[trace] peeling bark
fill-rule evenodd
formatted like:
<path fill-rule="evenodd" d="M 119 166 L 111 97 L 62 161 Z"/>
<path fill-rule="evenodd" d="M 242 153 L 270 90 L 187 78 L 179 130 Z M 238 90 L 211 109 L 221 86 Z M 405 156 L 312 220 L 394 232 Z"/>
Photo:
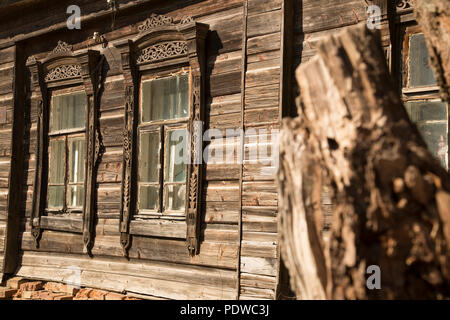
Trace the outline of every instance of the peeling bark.
<path fill-rule="evenodd" d="M 280 169 L 278 175 L 280 202 L 280 227 L 282 254 L 291 276 L 291 284 L 300 299 L 435 299 L 449 296 L 450 280 L 450 261 L 447 248 L 450 243 L 450 180 L 446 171 L 428 150 L 415 125 L 411 123 L 388 71 L 381 46 L 379 33 L 369 30 L 363 25 L 348 28 L 339 34 L 330 36 L 319 44 L 317 56 L 297 69 L 296 76 L 301 93 L 297 103 L 299 118 L 285 120 L 281 130 L 280 153 Z M 323 216 L 320 204 L 320 191 L 325 186 L 330 187 L 335 205 L 330 233 L 320 230 L 320 220 Z M 381 290 L 369 290 L 366 285 L 366 270 L 369 265 L 378 265 L 381 270 Z"/>

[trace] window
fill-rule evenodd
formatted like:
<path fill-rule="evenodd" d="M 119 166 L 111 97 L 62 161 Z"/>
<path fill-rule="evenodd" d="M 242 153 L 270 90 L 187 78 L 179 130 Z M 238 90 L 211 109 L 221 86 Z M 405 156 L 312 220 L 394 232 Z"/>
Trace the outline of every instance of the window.
<path fill-rule="evenodd" d="M 33 190 L 33 203 L 30 218 L 31 233 L 34 239 L 35 247 L 39 246 L 40 237 L 45 230 L 60 231 L 81 234 L 85 252 L 91 254 L 95 226 L 94 222 L 96 181 L 95 177 L 103 150 L 101 135 L 98 124 L 99 95 L 105 59 L 96 50 L 80 50 L 74 54 L 71 45 L 59 40 L 57 46 L 42 59 L 37 59 L 35 55 L 29 57 L 26 64 L 30 72 L 30 84 L 31 96 L 29 109 L 36 112 L 36 135 L 35 172 Z"/>
<path fill-rule="evenodd" d="M 73 210 L 76 211 L 81 211 L 84 203 L 85 157 L 85 129 L 86 95 L 83 91 L 74 93 L 53 96 L 51 100 L 50 109 L 49 148 L 49 157 L 48 196 L 47 205 L 48 211 L 68 212 Z"/>
<path fill-rule="evenodd" d="M 139 214 L 152 213 L 168 215 L 184 215 L 185 209 L 187 168 L 187 131 L 189 108 L 189 73 L 155 79 L 143 79 L 141 86 L 141 103 L 138 132 L 139 147 L 138 192 Z"/>
<path fill-rule="evenodd" d="M 138 34 L 133 40 L 127 39 L 115 42 L 115 47 L 120 51 L 125 91 L 122 196 L 120 215 L 120 241 L 125 257 L 132 244 L 131 238 L 135 235 L 164 237 L 185 239 L 190 256 L 199 253 L 202 204 L 201 199 L 203 164 L 196 160 L 201 157 L 203 129 L 205 94 L 204 90 L 206 75 L 206 52 L 205 42 L 209 29 L 208 25 L 197 22 L 191 17 L 184 17 L 176 24 L 171 17 L 153 14 L 137 27 Z M 167 228 L 167 224 L 178 228 Z"/>
<path fill-rule="evenodd" d="M 416 123 L 420 132 L 428 147 L 431 150 L 435 157 L 439 159 L 443 167 L 448 168 L 448 153 L 447 124 L 447 112 L 446 104 L 438 100 L 420 100 L 416 101 L 412 101 L 406 102 L 405 106 L 412 121 Z"/>
<path fill-rule="evenodd" d="M 441 164 L 448 169 L 448 116 L 447 105 L 439 99 L 439 91 L 433 71 L 429 63 L 429 56 L 425 38 L 417 26 L 410 26 L 405 28 L 403 47 L 403 69 L 402 90 L 404 103 L 407 111 L 411 119 L 417 126 L 421 134 L 429 149 L 436 158 L 440 160 Z"/>
<path fill-rule="evenodd" d="M 436 85 L 436 80 L 433 73 L 432 69 L 429 63 L 429 56 L 425 38 L 423 34 L 420 33 L 411 35 L 409 39 L 409 62 L 408 66 L 409 72 L 408 83 L 408 87 L 412 88 L 417 87 L 421 87 L 425 86 Z"/>

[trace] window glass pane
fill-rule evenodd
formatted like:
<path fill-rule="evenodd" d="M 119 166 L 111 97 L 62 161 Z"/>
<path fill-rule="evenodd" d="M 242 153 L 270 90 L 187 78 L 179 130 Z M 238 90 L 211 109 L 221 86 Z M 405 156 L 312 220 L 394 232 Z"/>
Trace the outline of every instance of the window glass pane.
<path fill-rule="evenodd" d="M 424 86 L 436 84 L 436 80 L 434 76 L 433 72 L 429 63 L 429 56 L 425 38 L 423 34 L 417 34 L 411 36 L 410 41 L 409 64 L 410 76 L 410 87 Z"/>
<path fill-rule="evenodd" d="M 70 166 L 69 177 L 69 182 L 73 183 L 80 182 L 84 182 L 84 173 L 85 167 L 84 163 L 85 155 L 85 149 L 84 151 L 85 142 L 84 137 L 78 137 L 76 138 L 69 138 L 69 162 Z"/>
<path fill-rule="evenodd" d="M 164 180 L 167 182 L 184 182 L 186 179 L 186 164 L 187 154 L 186 145 L 187 133 L 186 129 L 175 130 L 167 131 L 166 135 L 165 148 L 165 169 Z"/>
<path fill-rule="evenodd" d="M 71 207 L 82 207 L 84 202 L 84 186 L 82 185 L 73 185 L 69 187 L 69 201 L 68 206 Z"/>
<path fill-rule="evenodd" d="M 164 191 L 165 195 L 165 199 L 164 201 L 166 210 L 177 211 L 179 211 L 184 210 L 185 206 L 185 198 L 186 188 L 184 184 L 183 185 L 177 184 L 179 185 L 166 185 Z"/>
<path fill-rule="evenodd" d="M 52 99 L 51 112 L 50 131 L 54 131 L 75 128 L 84 128 L 85 124 L 85 118 L 86 96 L 85 92 L 77 92 L 77 93 L 55 96 Z"/>
<path fill-rule="evenodd" d="M 448 149 L 447 132 L 447 123 L 432 123 L 430 124 L 426 124 L 418 125 L 419 130 L 421 133 L 429 149 L 433 154 L 436 157 L 441 161 L 442 166 L 448 169 L 448 164 L 447 153 Z"/>
<path fill-rule="evenodd" d="M 158 208 L 159 200 L 159 186 L 140 186 L 139 203 L 139 209 L 148 210 L 155 210 Z"/>
<path fill-rule="evenodd" d="M 146 132 L 141 134 L 140 148 L 139 167 L 139 176 L 141 182 L 159 182 L 159 176 L 158 172 L 159 168 L 159 133 L 155 132 Z"/>
<path fill-rule="evenodd" d="M 412 121 L 416 123 L 423 138 L 432 154 L 440 160 L 442 165 L 446 168 L 448 168 L 448 159 L 447 152 L 448 154 L 447 123 L 447 108 L 445 103 L 440 101 L 412 101 L 405 103 L 405 107 Z"/>
<path fill-rule="evenodd" d="M 49 194 L 49 200 L 48 207 L 53 208 L 62 208 L 64 203 L 64 186 L 49 186 L 48 190 Z"/>
<path fill-rule="evenodd" d="M 65 144 L 64 140 L 50 140 L 50 153 L 49 176 L 49 184 L 55 184 L 64 183 L 64 168 L 65 148 Z"/>
<path fill-rule="evenodd" d="M 189 89 L 189 77 L 187 73 L 182 75 L 169 77 L 148 81 L 142 82 L 142 121 L 145 122 L 156 120 L 162 120 L 184 118 L 188 116 L 189 97 L 188 93 Z"/>
<path fill-rule="evenodd" d="M 411 120 L 415 122 L 420 121 L 440 120 L 445 121 L 447 120 L 447 116 L 446 103 L 439 101 L 410 101 L 405 104 L 407 110 L 410 116 Z"/>

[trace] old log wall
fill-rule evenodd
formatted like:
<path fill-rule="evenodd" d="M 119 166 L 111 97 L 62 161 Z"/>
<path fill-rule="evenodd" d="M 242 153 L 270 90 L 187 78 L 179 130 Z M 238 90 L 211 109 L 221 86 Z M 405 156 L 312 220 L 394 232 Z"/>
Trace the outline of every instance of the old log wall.
<path fill-rule="evenodd" d="M 12 138 L 14 99 L 12 89 L 13 89 L 15 50 L 15 46 L 10 46 L 0 50 L 0 274 L 3 274 L 5 245 L 7 218 L 9 176 L 11 165 L 11 148 Z"/>
<path fill-rule="evenodd" d="M 10 273 L 19 265 L 18 275 L 60 281 L 79 277 L 83 285 L 113 290 L 135 292 L 163 298 L 274 299 L 278 297 L 280 281 L 280 259 L 277 228 L 278 196 L 274 179 L 277 167 L 277 150 L 270 146 L 276 139 L 282 117 L 291 114 L 296 88 L 293 77 L 296 65 L 308 60 L 314 54 L 317 41 L 325 35 L 366 19 L 365 0 L 342 0 L 338 1 L 312 0 L 193 0 L 184 1 L 119 0 L 116 15 L 110 12 L 105 1 L 75 0 L 47 0 L 45 8 L 40 0 L 25 3 L 15 2 L 10 9 L 0 11 L 0 117 L 6 115 L 6 123 L 0 123 L 0 266 L 6 255 L 5 245 L 7 237 L 10 266 L 1 272 Z M 153 236 L 134 236 L 129 253 L 130 262 L 123 257 L 120 243 L 119 224 L 121 201 L 125 91 L 120 55 L 114 43 L 137 35 L 136 27 L 153 13 L 165 15 L 178 22 L 185 16 L 192 16 L 196 21 L 210 25 L 206 43 L 207 56 L 206 85 L 206 129 L 215 129 L 223 135 L 230 130 L 235 132 L 233 140 L 214 136 L 207 145 L 211 148 L 225 146 L 236 151 L 234 164 L 220 161 L 206 165 L 203 180 L 203 210 L 200 253 L 190 258 L 184 239 L 186 227 L 185 222 L 150 226 Z M 89 48 L 100 51 L 107 63 L 103 92 L 100 99 L 99 124 L 104 150 L 96 177 L 97 184 L 95 241 L 90 259 L 84 252 L 82 234 L 44 230 L 39 248 L 35 247 L 30 228 L 30 217 L 33 201 L 37 143 L 37 97 L 30 94 L 30 76 L 25 67 L 25 62 L 30 55 L 40 59 L 47 56 L 60 40 L 73 45 L 74 50 Z M 68 30 L 66 8 L 72 4 L 79 5 L 82 12 L 82 30 Z M 108 40 L 106 48 L 87 39 L 97 31 Z M 22 163 L 13 154 L 13 144 L 18 156 L 23 150 Z M 13 128 L 14 111 L 19 120 Z M 259 156 L 256 162 L 249 158 L 255 154 Z M 11 197 L 11 190 L 20 190 Z M 17 135 L 16 144 L 10 139 Z M 13 135 L 13 129 L 21 134 Z"/>
<path fill-rule="evenodd" d="M 116 30 L 105 34 L 110 43 L 106 49 L 96 46 L 107 59 L 108 71 L 100 104 L 100 130 L 105 150 L 100 163 L 97 175 L 97 218 L 96 233 L 92 259 L 83 254 L 82 235 L 44 230 L 39 249 L 34 247 L 27 218 L 23 219 L 24 229 L 21 248 L 24 252 L 19 275 L 36 276 L 54 280 L 61 280 L 73 276 L 73 270 L 80 270 L 82 284 L 118 291 L 126 291 L 173 299 L 235 299 L 237 295 L 237 284 L 236 277 L 239 243 L 237 199 L 239 189 L 233 188 L 234 176 L 224 173 L 231 169 L 223 165 L 206 168 L 204 219 L 202 226 L 203 240 L 200 247 L 200 254 L 193 257 L 189 256 L 182 233 L 187 229 L 185 223 L 177 223 L 173 228 L 164 228 L 155 223 L 153 237 L 134 236 L 129 253 L 130 261 L 123 258 L 119 238 L 120 199 L 122 172 L 124 108 L 124 81 L 120 65 L 120 57 L 112 43 L 125 37 L 132 38 L 135 34 L 128 17 L 118 17 Z M 241 44 L 243 23 L 243 6 L 241 0 L 225 3 L 218 1 L 199 2 L 184 6 L 179 3 L 165 8 L 148 6 L 134 19 L 143 21 L 154 12 L 167 15 L 177 21 L 189 14 L 199 22 L 209 24 L 211 32 L 207 41 L 208 59 L 207 97 L 209 114 L 218 114 L 216 101 L 230 101 L 240 95 Z M 33 157 L 36 141 L 31 137 L 29 146 L 30 158 L 27 185 L 27 200 L 24 217 L 29 217 L 32 206 L 34 167 Z M 211 116 L 208 126 L 214 128 L 217 120 Z M 35 103 L 31 102 L 31 118 L 36 114 Z M 229 127 L 238 126 L 233 121 L 229 121 Z M 30 136 L 34 137 L 35 127 L 32 126 Z M 228 104 L 224 112 L 231 112 Z M 64 34 L 57 37 L 64 39 Z"/>
<path fill-rule="evenodd" d="M 363 0 L 328 1 L 326 0 L 306 0 L 304 1 L 295 1 L 295 24 L 294 28 L 295 32 L 295 60 L 296 66 L 309 60 L 316 52 L 317 43 L 327 35 L 334 33 L 347 26 L 353 25 L 365 20 L 367 16 L 366 11 L 367 3 Z"/>
<path fill-rule="evenodd" d="M 271 161 L 249 162 L 249 153 L 258 153 L 261 146 L 270 150 L 263 160 L 270 160 L 272 131 L 278 129 L 281 115 L 282 56 L 285 2 L 281 0 L 179 1 L 143 1 L 119 1 L 119 6 L 126 9 L 117 13 L 111 32 L 111 15 L 103 3 L 88 1 L 75 1 L 82 10 L 82 30 L 70 31 L 65 28 L 67 1 L 43 10 L 33 6 L 21 8 L 28 18 L 20 23 L 14 16 L 21 9 L 13 8 L 3 20 L 0 37 L 20 47 L 20 53 L 0 39 L 0 105 L 6 109 L 8 123 L 2 125 L 1 197 L 0 248 L 2 262 L 4 255 L 4 239 L 7 232 L 8 181 L 11 159 L 13 109 L 21 105 L 14 101 L 14 88 L 19 85 L 27 90 L 26 111 L 21 115 L 25 121 L 24 136 L 17 143 L 24 151 L 22 168 L 23 178 L 13 178 L 21 188 L 16 203 L 20 222 L 11 222 L 10 226 L 20 227 L 21 231 L 10 239 L 19 243 L 20 248 L 12 248 L 18 275 L 56 281 L 72 281 L 79 278 L 82 285 L 117 291 L 129 291 L 156 297 L 174 299 L 251 299 L 258 298 L 275 299 L 277 294 L 279 263 L 277 232 L 277 194 L 274 182 L 275 169 Z M 154 236 L 133 236 L 128 260 L 122 256 L 119 228 L 123 146 L 124 106 L 124 83 L 119 54 L 113 43 L 137 35 L 136 27 L 153 13 L 169 15 L 176 23 L 189 14 L 198 22 L 208 24 L 210 31 L 207 38 L 206 129 L 218 129 L 224 135 L 227 130 L 236 130 L 235 139 L 213 138 L 208 147 L 226 147 L 236 150 L 235 163 L 230 164 L 223 161 L 206 165 L 202 193 L 203 209 L 200 254 L 190 257 L 184 239 L 186 227 L 185 222 L 151 226 Z M 22 71 L 20 76 L 27 84 L 21 83 L 13 76 L 16 64 L 24 65 L 28 57 L 45 58 L 60 40 L 70 43 L 74 50 L 90 47 L 105 56 L 107 68 L 100 104 L 99 124 L 104 150 L 96 177 L 97 187 L 95 240 L 91 258 L 83 252 L 82 234 L 45 230 L 36 249 L 30 226 L 36 166 L 38 97 L 29 92 L 30 74 Z M 89 39 L 96 30 L 109 41 L 105 48 Z M 246 142 L 242 148 L 245 159 L 239 159 L 240 137 Z M 249 136 L 241 135 L 240 130 L 249 130 Z M 267 129 L 267 135 L 258 129 Z"/>
<path fill-rule="evenodd" d="M 245 40 L 247 58 L 245 69 L 245 76 L 242 83 L 243 91 L 243 110 L 242 127 L 246 133 L 244 144 L 244 160 L 241 175 L 241 222 L 240 287 L 241 299 L 267 298 L 272 299 L 276 298 L 279 268 L 279 255 L 277 233 L 277 212 L 278 200 L 274 177 L 276 170 L 276 165 L 273 160 L 277 158 L 277 154 L 270 143 L 276 142 L 281 114 L 281 102 L 283 54 L 283 41 L 285 21 L 284 13 L 290 1 L 281 1 L 277 0 L 263 1 L 252 0 L 248 2 Z M 252 155 L 258 154 L 258 162 L 251 160 Z"/>

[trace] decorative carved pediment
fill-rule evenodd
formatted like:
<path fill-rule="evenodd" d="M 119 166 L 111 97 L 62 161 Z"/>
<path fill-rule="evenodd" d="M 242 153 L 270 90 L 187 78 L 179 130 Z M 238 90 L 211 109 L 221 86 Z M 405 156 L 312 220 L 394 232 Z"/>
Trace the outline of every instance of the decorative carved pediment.
<path fill-rule="evenodd" d="M 153 14 L 149 18 L 144 21 L 144 23 L 137 27 L 140 32 L 143 32 L 156 27 L 164 26 L 173 25 L 173 18 L 161 15 Z"/>
<path fill-rule="evenodd" d="M 179 56 L 187 54 L 187 45 L 185 41 L 173 41 L 161 43 L 148 47 L 141 51 L 141 53 L 137 59 L 137 64 L 155 61 L 165 59 L 171 57 Z"/>
<path fill-rule="evenodd" d="M 165 26 L 171 26 L 175 25 L 172 17 L 168 17 L 163 15 L 152 14 L 149 18 L 145 20 L 142 24 L 138 26 L 138 30 L 139 32 L 143 32 L 148 31 L 154 28 Z M 194 19 L 190 16 L 186 16 L 181 19 L 181 20 L 179 24 L 182 25 L 194 22 Z"/>
<path fill-rule="evenodd" d="M 26 65 L 32 64 L 36 62 L 36 60 L 35 56 L 32 56 L 28 57 L 28 58 L 26 62 Z"/>
<path fill-rule="evenodd" d="M 62 65 L 50 70 L 45 77 L 45 82 L 51 81 L 68 79 L 72 78 L 81 77 L 81 66 L 79 65 L 74 64 L 72 65 Z"/>
<path fill-rule="evenodd" d="M 187 16 L 183 18 L 180 22 L 180 24 L 185 24 L 189 23 L 194 22 L 194 20 L 191 16 Z"/>
<path fill-rule="evenodd" d="M 62 41 L 58 41 L 58 42 L 57 46 L 53 49 L 51 54 L 55 54 L 68 53 L 72 52 L 72 46 Z"/>

